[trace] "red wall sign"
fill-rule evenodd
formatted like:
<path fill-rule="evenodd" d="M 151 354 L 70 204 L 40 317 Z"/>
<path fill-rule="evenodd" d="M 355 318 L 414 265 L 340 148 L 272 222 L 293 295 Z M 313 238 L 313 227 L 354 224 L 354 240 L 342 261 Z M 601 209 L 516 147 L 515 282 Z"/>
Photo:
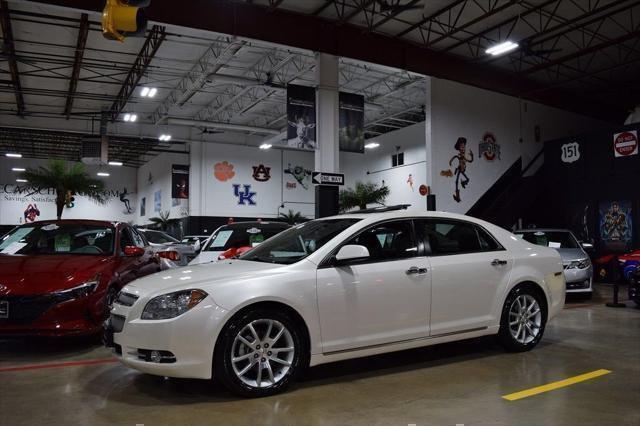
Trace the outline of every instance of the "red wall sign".
<path fill-rule="evenodd" d="M 620 133 L 614 134 L 613 139 L 614 145 L 614 149 L 615 157 L 621 157 L 633 155 L 638 155 L 638 139 L 636 130 L 633 130 Z"/>

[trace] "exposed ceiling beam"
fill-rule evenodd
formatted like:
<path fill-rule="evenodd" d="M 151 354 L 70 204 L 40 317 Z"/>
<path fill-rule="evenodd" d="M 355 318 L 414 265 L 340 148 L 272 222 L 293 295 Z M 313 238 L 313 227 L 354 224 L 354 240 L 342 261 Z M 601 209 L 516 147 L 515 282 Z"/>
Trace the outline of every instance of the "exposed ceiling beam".
<path fill-rule="evenodd" d="M 432 14 L 426 17 L 397 34 L 395 37 L 401 37 L 407 34 L 420 27 L 426 23 L 447 12 L 453 9 L 457 6 L 468 1 L 469 0 L 457 0 L 452 3 L 438 10 Z"/>
<path fill-rule="evenodd" d="M 6 0 L 0 0 L 0 25 L 2 29 L 4 42 L 4 54 L 7 56 L 10 74 L 17 107 L 17 115 L 23 116 L 25 112 L 25 105 L 24 100 L 16 56 L 9 7 Z"/>
<path fill-rule="evenodd" d="M 149 32 L 145 41 L 118 94 L 110 109 L 111 121 L 115 121 L 126 105 L 129 99 L 134 92 L 140 80 L 144 75 L 148 67 L 166 36 L 165 27 L 155 24 Z"/>
<path fill-rule="evenodd" d="M 74 62 L 71 77 L 69 81 L 69 85 L 66 103 L 64 113 L 67 119 L 69 119 L 72 109 L 79 76 L 82 64 L 89 28 L 88 15 L 84 13 L 81 16 L 80 24 L 77 41 Z"/>
<path fill-rule="evenodd" d="M 374 30 L 400 14 L 408 10 L 422 0 L 411 0 L 409 3 L 400 5 L 393 11 L 389 13 L 382 19 L 376 22 L 370 27 L 370 31 Z"/>
<path fill-rule="evenodd" d="M 312 12 L 312 15 L 316 16 L 320 14 L 321 13 L 332 4 L 334 3 L 334 0 L 326 0 L 324 4 L 317 9 Z"/>

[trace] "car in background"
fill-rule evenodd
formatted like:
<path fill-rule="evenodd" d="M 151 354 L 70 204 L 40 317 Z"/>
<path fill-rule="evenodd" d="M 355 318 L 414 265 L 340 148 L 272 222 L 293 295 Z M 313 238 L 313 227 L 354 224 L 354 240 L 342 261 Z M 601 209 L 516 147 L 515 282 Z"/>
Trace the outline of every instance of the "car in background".
<path fill-rule="evenodd" d="M 210 236 L 211 235 L 187 235 L 189 236 L 184 236 L 180 241 L 181 243 L 186 244 L 191 244 L 196 252 L 199 252 L 202 247 L 202 246 Z"/>
<path fill-rule="evenodd" d="M 282 222 L 248 221 L 224 225 L 217 229 L 206 242 L 198 255 L 190 263 L 190 265 L 213 262 L 234 257 L 240 252 L 244 252 L 270 238 L 291 227 L 289 224 Z"/>
<path fill-rule="evenodd" d="M 513 231 L 515 235 L 531 243 L 541 246 L 553 248 L 559 252 L 562 258 L 567 291 L 569 293 L 578 293 L 582 296 L 588 298 L 592 297 L 593 287 L 593 267 L 589 256 L 570 230 L 562 229 L 525 229 Z"/>
<path fill-rule="evenodd" d="M 165 232 L 161 231 L 142 228 L 138 228 L 138 231 L 144 236 L 151 246 L 153 251 L 157 253 L 162 259 L 162 270 L 178 267 L 185 266 L 196 256 L 196 251 L 192 244 L 183 243 Z"/>
<path fill-rule="evenodd" d="M 99 331 L 113 301 L 122 287 L 133 280 L 160 271 L 160 262 L 139 232 L 128 224 L 89 220 L 55 220 L 30 223 L 15 228 L 0 239 L 0 336 L 33 335 L 57 336 L 64 335 L 91 334 Z"/>
<path fill-rule="evenodd" d="M 555 250 L 530 244 L 501 228 L 475 218 L 443 212 L 390 212 L 378 213 L 355 213 L 313 220 L 291 228 L 263 242 L 236 259 L 167 271 L 129 283 L 114 303 L 104 341 L 112 344 L 116 356 L 126 365 L 143 372 L 160 376 L 217 380 L 233 392 L 250 398 L 282 392 L 306 367 L 343 360 L 495 334 L 508 351 L 519 352 L 531 350 L 541 341 L 546 325 L 565 305 L 565 285 L 561 257 Z"/>
<path fill-rule="evenodd" d="M 628 291 L 628 296 L 630 300 L 634 301 L 637 306 L 640 307 L 640 264 L 636 264 L 634 269 L 629 272 L 628 279 L 629 286 Z"/>
<path fill-rule="evenodd" d="M 636 267 L 640 265 L 640 250 L 635 250 L 628 253 L 620 255 L 617 257 L 620 268 L 621 273 L 624 279 L 628 280 L 631 274 L 636 271 Z"/>

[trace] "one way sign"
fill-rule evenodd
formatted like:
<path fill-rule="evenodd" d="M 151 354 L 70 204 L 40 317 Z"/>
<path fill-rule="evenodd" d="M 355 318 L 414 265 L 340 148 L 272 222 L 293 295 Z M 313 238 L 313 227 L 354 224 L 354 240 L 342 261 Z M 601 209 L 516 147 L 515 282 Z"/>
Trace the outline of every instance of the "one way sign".
<path fill-rule="evenodd" d="M 340 185 L 344 185 L 344 174 L 331 173 L 319 172 L 313 172 L 312 177 L 312 182 L 315 184 Z"/>

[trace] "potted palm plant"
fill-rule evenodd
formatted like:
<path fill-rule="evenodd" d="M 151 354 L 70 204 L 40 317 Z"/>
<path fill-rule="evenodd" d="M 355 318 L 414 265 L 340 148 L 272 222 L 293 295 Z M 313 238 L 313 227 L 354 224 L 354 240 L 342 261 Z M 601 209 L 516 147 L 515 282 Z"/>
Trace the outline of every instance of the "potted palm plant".
<path fill-rule="evenodd" d="M 291 225 L 294 225 L 303 221 L 306 218 L 299 212 L 294 212 L 293 210 L 289 209 L 287 213 L 280 213 L 280 219 L 281 219 L 285 222 Z"/>
<path fill-rule="evenodd" d="M 51 160 L 46 167 L 30 168 L 24 172 L 24 176 L 29 183 L 34 186 L 40 188 L 55 188 L 56 192 L 56 211 L 57 219 L 60 220 L 66 203 L 66 198 L 67 194 L 73 194 L 87 197 L 92 200 L 100 204 L 105 204 L 107 199 L 104 193 L 104 184 L 101 180 L 92 178 L 87 174 L 83 163 L 68 163 L 63 160 Z"/>
<path fill-rule="evenodd" d="M 340 191 L 339 198 L 340 211 L 344 212 L 357 207 L 360 209 L 366 209 L 368 204 L 378 204 L 383 205 L 390 192 L 389 186 L 384 185 L 380 185 L 370 182 L 366 183 L 356 182 L 355 188 L 348 188 Z"/>

